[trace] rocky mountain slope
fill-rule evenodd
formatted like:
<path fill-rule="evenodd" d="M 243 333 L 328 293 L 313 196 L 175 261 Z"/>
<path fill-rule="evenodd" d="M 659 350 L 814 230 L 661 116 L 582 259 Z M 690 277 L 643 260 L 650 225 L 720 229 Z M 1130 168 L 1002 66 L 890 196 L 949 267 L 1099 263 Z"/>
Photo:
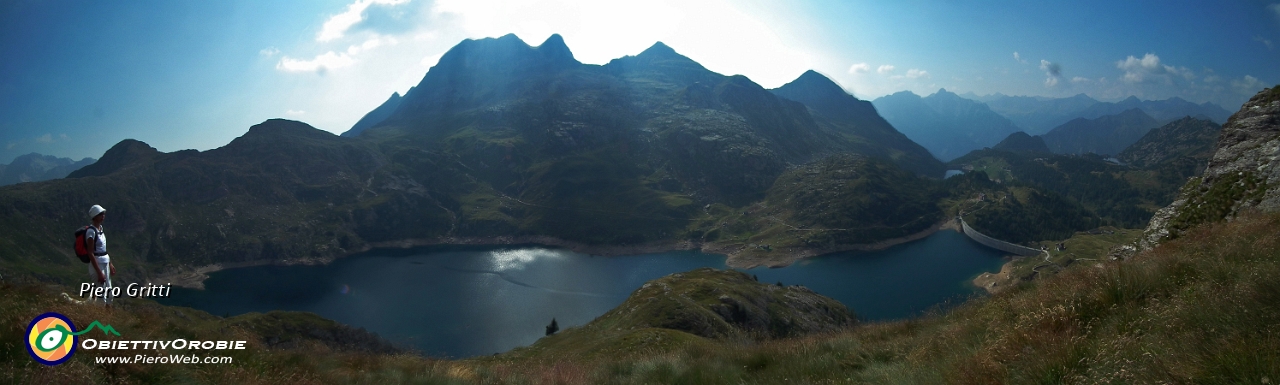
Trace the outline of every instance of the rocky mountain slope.
<path fill-rule="evenodd" d="M 518 348 L 506 354 L 510 357 L 530 357 L 548 353 L 584 355 L 616 354 L 657 347 L 647 336 L 657 335 L 675 341 L 697 341 L 698 337 L 727 341 L 780 339 L 842 331 L 857 325 L 856 317 L 845 305 L 800 286 L 786 286 L 758 282 L 743 272 L 702 268 L 687 272 L 674 274 L 647 282 L 620 305 L 583 326 L 569 329 L 540 340 L 530 347 Z"/>
<path fill-rule="evenodd" d="M 771 91 L 776 95 L 805 104 L 811 111 L 819 125 L 848 137 L 858 153 L 875 156 L 891 160 L 905 168 L 924 175 L 938 175 L 941 171 L 928 150 L 910 139 L 896 129 L 878 113 L 871 102 L 857 99 L 830 79 L 814 71 L 807 71 L 795 80 Z"/>
<path fill-rule="evenodd" d="M 1221 130 L 1221 126 L 1211 121 L 1189 117 L 1185 117 L 1152 130 L 1136 142 L 1117 155 L 1118 159 L 1136 167 L 1146 167 L 1169 162 L 1182 158 L 1205 162 L 1212 156 L 1217 139 Z"/>
<path fill-rule="evenodd" d="M 353 137 L 358 135 L 366 129 L 371 127 L 380 123 L 392 114 L 398 107 L 403 97 L 396 91 L 390 98 L 358 120 L 348 131 L 342 133 L 341 136 L 348 137 Z M 409 92 L 413 92 L 411 87 Z"/>
<path fill-rule="evenodd" d="M 63 178 L 72 172 L 95 162 L 93 158 L 85 158 L 79 161 L 75 161 L 69 158 L 59 158 L 52 156 L 33 153 L 15 158 L 9 165 L 0 165 L 0 186 L 28 182 L 35 182 Z"/>
<path fill-rule="evenodd" d="M 771 263 L 784 263 L 799 254 L 749 246 L 780 239 L 806 244 L 776 219 L 809 224 L 866 222 L 882 212 L 916 212 L 912 224 L 874 223 L 878 232 L 819 240 L 825 247 L 838 240 L 880 241 L 917 232 L 939 216 L 929 187 L 921 193 L 893 194 L 897 186 L 868 187 L 853 180 L 906 180 L 898 185 L 929 185 L 921 173 L 940 178 L 942 164 L 886 124 L 872 109 L 814 72 L 777 91 L 814 104 L 816 108 L 779 96 L 744 77 L 718 75 L 662 44 L 602 66 L 580 64 L 557 35 L 535 48 L 510 35 L 499 38 L 463 41 L 448 52 L 386 117 L 354 137 L 339 137 L 298 122 L 274 119 L 250 128 L 248 133 L 215 150 L 162 153 L 142 142 L 128 139 L 108 150 L 101 160 L 57 181 L 0 188 L 0 275 L 18 274 L 40 280 L 77 281 L 84 273 L 65 245 L 66 234 L 87 221 L 81 213 L 92 203 L 108 207 L 114 257 L 126 278 L 153 277 L 198 282 L 203 272 L 225 267 L 270 263 L 320 263 L 371 247 L 445 243 L 539 242 L 601 253 L 705 247 L 731 254 L 769 254 Z M 838 218 L 779 204 L 763 209 L 778 180 L 790 171 L 837 156 L 868 161 L 847 186 L 907 198 L 843 204 L 844 195 L 820 195 L 808 204 L 844 207 Z M 785 189 L 805 189 L 787 181 Z"/>
<path fill-rule="evenodd" d="M 1199 224 L 1233 218 L 1245 211 L 1280 212 L 1280 136 L 1280 86 L 1264 89 L 1253 97 L 1223 125 L 1214 151 L 1203 173 L 1187 182 L 1174 202 L 1156 213 L 1138 244 L 1138 249 L 1148 249 L 1167 239 L 1178 237 L 1186 230 Z"/>

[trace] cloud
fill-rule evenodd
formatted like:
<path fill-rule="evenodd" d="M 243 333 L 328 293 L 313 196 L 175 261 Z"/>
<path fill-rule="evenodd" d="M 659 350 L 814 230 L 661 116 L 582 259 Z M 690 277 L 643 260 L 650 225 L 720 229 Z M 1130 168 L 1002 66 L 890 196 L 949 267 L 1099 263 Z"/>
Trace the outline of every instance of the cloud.
<path fill-rule="evenodd" d="M 286 115 L 293 116 L 299 116 L 304 115 L 307 111 L 290 109 L 285 112 Z"/>
<path fill-rule="evenodd" d="M 367 8 L 371 5 L 377 4 L 384 5 L 396 5 L 408 2 L 408 0 L 359 0 L 349 5 L 348 4 L 346 12 L 331 16 L 322 26 L 321 30 L 318 34 L 316 40 L 320 42 L 325 42 L 344 37 L 347 30 L 365 19 L 364 15 Z"/>
<path fill-rule="evenodd" d="M 419 63 L 427 67 L 432 67 L 436 65 L 441 57 L 442 57 L 443 53 L 439 53 L 441 54 L 430 55 L 423 57 Z"/>
<path fill-rule="evenodd" d="M 906 76 L 909 78 L 917 79 L 920 78 L 930 78 L 930 74 L 926 71 L 912 68 L 908 70 Z"/>
<path fill-rule="evenodd" d="M 1147 53 L 1140 59 L 1130 55 L 1124 60 L 1117 61 L 1116 66 L 1125 72 L 1121 79 L 1128 83 L 1140 83 L 1154 81 L 1162 81 L 1167 84 L 1173 84 L 1177 76 L 1189 81 L 1196 79 L 1193 71 L 1185 67 L 1178 67 L 1162 64 L 1160 58 L 1152 53 Z"/>
<path fill-rule="evenodd" d="M 259 55 L 267 57 L 271 57 L 281 52 L 280 51 L 280 50 L 274 47 L 269 47 L 259 51 Z"/>
<path fill-rule="evenodd" d="M 1047 61 L 1042 59 L 1039 67 L 1043 72 L 1044 70 L 1047 77 L 1044 83 L 1046 87 L 1053 87 L 1057 85 L 1062 77 L 1060 64 Z"/>
<path fill-rule="evenodd" d="M 43 135 L 35 138 L 35 142 L 42 143 L 46 144 L 54 142 L 53 141 L 52 135 L 47 133 Z"/>
<path fill-rule="evenodd" d="M 1274 16 L 1280 19 L 1280 3 L 1275 3 L 1268 5 L 1266 8 L 1274 14 Z"/>
<path fill-rule="evenodd" d="M 276 69 L 293 72 L 317 72 L 322 73 L 328 70 L 350 66 L 354 63 L 354 59 L 346 53 L 335 53 L 333 50 L 309 60 L 296 59 L 285 56 L 276 65 Z"/>
<path fill-rule="evenodd" d="M 1263 83 L 1258 79 L 1250 75 L 1246 75 L 1241 80 L 1232 80 L 1231 85 L 1238 93 L 1249 96 L 1254 95 L 1264 87 Z"/>
<path fill-rule="evenodd" d="M 877 73 L 882 74 L 882 75 L 891 73 L 895 71 L 895 66 L 886 64 L 882 65 L 877 68 Z"/>
<path fill-rule="evenodd" d="M 1040 69 L 1046 72 L 1046 75 L 1053 77 L 1061 77 L 1061 67 L 1059 64 L 1050 62 L 1042 59 L 1040 65 Z"/>
<path fill-rule="evenodd" d="M 1013 52 L 1013 56 L 1015 60 L 1023 64 L 1027 64 L 1029 62 L 1026 60 L 1021 58 L 1020 54 L 1017 51 Z"/>
<path fill-rule="evenodd" d="M 68 140 L 70 139 L 68 135 L 64 133 L 65 134 L 59 134 L 59 139 L 62 140 Z"/>
<path fill-rule="evenodd" d="M 1087 83 L 1091 82 L 1091 79 L 1086 78 L 1078 76 L 1071 78 L 1071 82 L 1074 83 L 1078 84 Z"/>
<path fill-rule="evenodd" d="M 16 142 L 8 142 L 6 146 L 6 150 L 11 150 L 17 146 L 19 144 Z"/>
<path fill-rule="evenodd" d="M 1270 40 L 1265 38 L 1260 35 L 1256 35 L 1253 39 L 1253 40 L 1264 44 L 1269 50 L 1273 50 L 1273 42 Z"/>
<path fill-rule="evenodd" d="M 866 63 L 858 63 L 853 65 L 849 68 L 848 73 L 857 74 L 866 73 L 870 71 L 870 65 Z"/>

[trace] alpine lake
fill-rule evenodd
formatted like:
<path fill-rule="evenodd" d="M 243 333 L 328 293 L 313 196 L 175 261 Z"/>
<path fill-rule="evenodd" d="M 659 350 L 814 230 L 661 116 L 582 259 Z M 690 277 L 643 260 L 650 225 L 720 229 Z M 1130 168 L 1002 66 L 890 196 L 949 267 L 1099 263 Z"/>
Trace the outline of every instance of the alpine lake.
<path fill-rule="evenodd" d="M 647 281 L 670 274 L 705 267 L 725 269 L 725 256 L 691 251 L 678 251 L 628 256 L 594 256 L 534 245 L 508 246 L 439 246 L 398 250 L 376 250 L 340 259 L 324 266 L 262 266 L 232 269 L 211 273 L 202 291 L 175 287 L 169 297 L 160 299 L 164 304 L 191 307 L 224 316 L 276 310 L 305 311 L 373 332 L 400 346 L 415 349 L 428 356 L 459 358 L 492 354 L 532 344 L 544 335 L 544 328 L 554 317 L 562 330 L 587 323 L 616 306 Z M 1004 253 L 978 244 L 957 231 L 943 230 L 922 239 L 874 252 L 844 252 L 803 259 L 785 268 L 756 268 L 744 271 L 769 284 L 801 285 L 846 304 L 863 321 L 902 319 L 919 315 L 931 309 L 952 306 L 982 292 L 969 281 L 982 272 L 996 272 L 1004 262 Z"/>

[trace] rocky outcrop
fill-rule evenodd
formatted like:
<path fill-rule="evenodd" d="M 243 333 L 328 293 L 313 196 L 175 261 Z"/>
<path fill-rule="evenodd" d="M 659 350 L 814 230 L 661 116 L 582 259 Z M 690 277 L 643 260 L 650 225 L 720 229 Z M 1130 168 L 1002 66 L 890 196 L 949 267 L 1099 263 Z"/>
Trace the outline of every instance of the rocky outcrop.
<path fill-rule="evenodd" d="M 648 282 L 635 292 L 624 303 L 592 322 L 587 328 L 598 327 L 619 330 L 632 330 L 644 328 L 659 328 L 677 330 L 708 338 L 746 337 L 765 338 L 780 338 L 840 330 L 855 324 L 857 319 L 843 304 L 801 286 L 786 286 L 756 282 L 751 276 L 741 272 L 702 268 L 688 272 L 674 274 Z"/>
<path fill-rule="evenodd" d="M 1148 249 L 1167 239 L 1177 237 L 1180 232 L 1198 224 L 1233 218 L 1243 210 L 1256 210 L 1267 212 L 1280 211 L 1280 87 L 1273 87 L 1262 91 L 1249 100 L 1240 110 L 1230 117 L 1223 127 L 1214 153 L 1203 173 L 1186 184 L 1175 201 L 1155 214 L 1137 245 L 1138 250 Z"/>

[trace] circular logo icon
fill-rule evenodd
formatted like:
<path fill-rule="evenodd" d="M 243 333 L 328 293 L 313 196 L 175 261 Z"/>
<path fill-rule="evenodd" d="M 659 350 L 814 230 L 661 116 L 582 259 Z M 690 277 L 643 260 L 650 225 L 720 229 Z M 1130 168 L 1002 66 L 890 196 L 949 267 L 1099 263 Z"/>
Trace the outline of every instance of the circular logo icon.
<path fill-rule="evenodd" d="M 38 362 L 51 366 L 60 364 L 68 360 L 75 351 L 79 336 L 74 335 L 75 327 L 71 320 L 62 314 L 52 312 L 48 312 L 35 317 L 27 327 L 27 349 L 32 358 Z"/>

